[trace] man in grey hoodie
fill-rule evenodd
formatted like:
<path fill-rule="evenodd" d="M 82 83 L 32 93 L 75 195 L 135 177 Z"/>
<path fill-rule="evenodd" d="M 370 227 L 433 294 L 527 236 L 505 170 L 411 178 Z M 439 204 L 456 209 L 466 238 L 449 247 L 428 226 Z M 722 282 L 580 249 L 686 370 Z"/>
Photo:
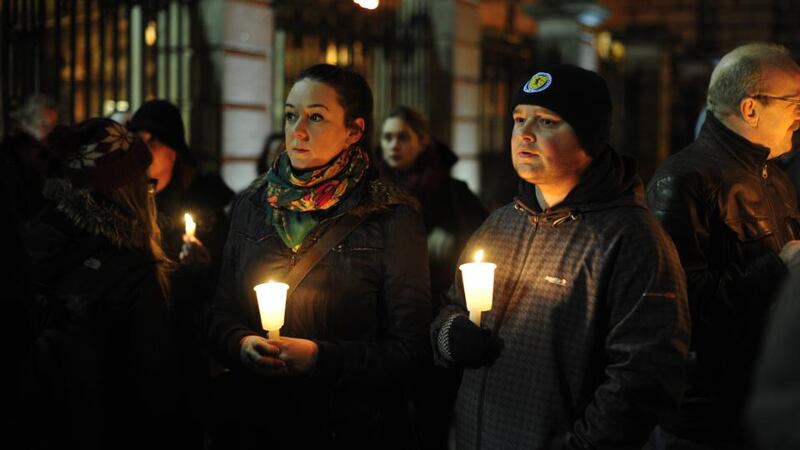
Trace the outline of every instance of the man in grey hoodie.
<path fill-rule="evenodd" d="M 497 263 L 493 308 L 481 317 L 486 328 L 477 327 L 467 317 L 462 279 L 458 275 L 448 295 L 449 301 L 432 325 L 432 342 L 438 364 L 466 367 L 456 406 L 457 443 L 459 449 L 641 448 L 661 414 L 677 407 L 682 384 L 682 368 L 689 341 L 689 322 L 684 279 L 675 248 L 643 203 L 643 187 L 631 159 L 620 156 L 608 145 L 611 111 L 610 95 L 603 79 L 595 73 L 573 66 L 553 66 L 535 73 L 513 98 L 511 150 L 514 168 L 519 176 L 519 195 L 512 203 L 495 211 L 472 237 L 460 261 L 468 260 L 478 248 L 486 252 L 485 260 Z"/>

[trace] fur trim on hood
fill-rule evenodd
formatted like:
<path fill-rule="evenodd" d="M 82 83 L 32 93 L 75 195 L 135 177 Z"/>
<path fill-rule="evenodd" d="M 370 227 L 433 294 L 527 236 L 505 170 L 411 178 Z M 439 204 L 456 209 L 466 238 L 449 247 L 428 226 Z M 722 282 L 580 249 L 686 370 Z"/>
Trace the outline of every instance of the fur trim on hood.
<path fill-rule="evenodd" d="M 89 189 L 75 187 L 69 179 L 63 178 L 46 179 L 43 189 L 43 193 L 46 198 L 57 203 L 57 209 L 65 214 L 76 227 L 94 235 L 106 237 L 114 245 L 118 247 L 135 248 L 146 248 L 149 240 L 146 226 L 133 217 L 111 201 L 93 193 Z"/>

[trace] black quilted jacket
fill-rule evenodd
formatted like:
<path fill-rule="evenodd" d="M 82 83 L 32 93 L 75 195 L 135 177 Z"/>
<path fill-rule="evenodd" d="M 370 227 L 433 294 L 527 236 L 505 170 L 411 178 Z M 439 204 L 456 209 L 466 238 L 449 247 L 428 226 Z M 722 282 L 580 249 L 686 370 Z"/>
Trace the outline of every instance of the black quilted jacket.
<path fill-rule="evenodd" d="M 307 377 L 259 378 L 251 376 L 239 361 L 239 342 L 245 336 L 262 332 L 253 286 L 269 279 L 282 280 L 297 259 L 305 257 L 302 250 L 296 255 L 284 245 L 270 222 L 265 182 L 258 183 L 238 199 L 234 210 L 215 302 L 209 316 L 209 337 L 218 354 L 242 381 L 236 395 L 253 398 L 254 413 L 243 414 L 245 421 L 255 421 L 253 427 L 269 432 L 276 426 L 281 432 L 268 434 L 271 448 L 412 448 L 414 436 L 410 423 L 406 383 L 419 367 L 431 361 L 427 333 L 431 313 L 425 232 L 420 214 L 408 203 L 410 197 L 381 182 L 373 181 L 354 193 L 305 238 L 307 243 L 317 239 L 337 216 L 346 210 L 369 216 L 351 234 L 322 258 L 287 301 L 285 320 L 281 335 L 315 340 L 319 346 L 318 362 L 313 374 Z M 269 411 L 278 411 L 280 417 L 269 417 Z"/>

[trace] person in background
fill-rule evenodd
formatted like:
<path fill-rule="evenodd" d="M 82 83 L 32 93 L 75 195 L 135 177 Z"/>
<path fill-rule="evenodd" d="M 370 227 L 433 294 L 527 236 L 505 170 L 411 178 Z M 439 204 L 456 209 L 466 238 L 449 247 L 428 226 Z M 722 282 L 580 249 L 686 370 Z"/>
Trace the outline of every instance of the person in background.
<path fill-rule="evenodd" d="M 26 410 L 25 421 L 31 448 L 80 448 L 84 449 L 141 448 L 177 444 L 172 424 L 179 412 L 177 357 L 167 307 L 171 262 L 161 247 L 152 188 L 146 171 L 153 158 L 144 143 L 111 119 L 90 119 L 71 127 L 57 126 L 47 137 L 45 154 L 46 174 L 43 193 L 49 202 L 26 231 L 35 301 L 28 307 L 36 336 L 27 361 L 24 393 Z"/>
<path fill-rule="evenodd" d="M 9 196 L 22 222 L 27 222 L 44 206 L 45 200 L 41 193 L 44 176 L 43 143 L 45 136 L 58 124 L 59 116 L 57 105 L 53 99 L 43 94 L 35 94 L 27 98 L 18 110 L 12 113 L 13 127 L 0 145 L 0 164 L 2 164 L 2 176 L 9 190 Z"/>
<path fill-rule="evenodd" d="M 655 448 L 678 449 L 749 449 L 743 425 L 743 409 L 752 385 L 752 375 L 768 311 L 787 275 L 800 260 L 800 225 L 796 192 L 787 176 L 777 165 L 776 158 L 792 149 L 792 136 L 800 125 L 800 68 L 783 47 L 764 43 L 753 43 L 741 46 L 724 55 L 712 73 L 708 90 L 706 119 L 698 138 L 686 148 L 667 159 L 656 172 L 647 187 L 647 203 L 677 247 L 686 276 L 692 322 L 692 341 L 687 370 L 687 384 L 680 411 L 663 417 L 651 441 Z"/>
<path fill-rule="evenodd" d="M 484 261 L 496 263 L 491 311 L 482 313 L 482 328 L 468 318 L 463 279 L 457 274 L 444 306 L 431 327 L 431 339 L 438 364 L 465 367 L 456 405 L 456 436 L 458 449 L 535 449 L 642 448 L 661 414 L 676 409 L 682 385 L 683 365 L 690 338 L 685 283 L 675 248 L 643 203 L 643 187 L 633 159 L 619 155 L 608 143 L 611 124 L 611 98 L 605 81 L 596 73 L 571 65 L 556 65 L 539 70 L 514 94 L 510 106 L 512 124 L 511 157 L 519 179 L 519 195 L 513 202 L 493 212 L 472 237 L 460 259 L 466 263 L 478 249 L 485 250 Z"/>
<path fill-rule="evenodd" d="M 450 171 L 458 159 L 452 150 L 432 137 L 426 122 L 419 112 L 404 106 L 398 106 L 383 119 L 380 135 L 380 145 L 383 157 L 381 168 L 382 178 L 400 185 L 410 191 L 420 203 L 427 234 L 429 263 L 431 278 L 431 294 L 434 316 L 438 313 L 442 295 L 451 284 L 457 261 L 468 239 L 487 217 L 487 212 L 476 195 L 471 192 L 466 183 L 451 176 Z M 438 449 L 446 448 L 454 401 L 461 375 L 458 369 L 445 369 L 431 366 L 429 370 L 421 375 L 417 391 L 416 426 L 423 448 Z"/>
<path fill-rule="evenodd" d="M 285 137 L 283 133 L 271 133 L 265 140 L 263 147 L 256 164 L 257 174 L 259 176 L 266 174 L 269 169 L 277 158 L 285 149 Z"/>
<path fill-rule="evenodd" d="M 180 111 L 175 105 L 163 100 L 151 100 L 143 104 L 133 115 L 128 125 L 147 145 L 154 161 L 149 169 L 150 176 L 156 180 L 156 200 L 166 254 L 178 263 L 177 270 L 171 274 L 172 290 L 170 301 L 170 312 L 175 330 L 183 375 L 189 387 L 187 433 L 193 437 L 192 445 L 201 445 L 207 414 L 206 396 L 211 378 L 219 368 L 209 353 L 203 334 L 206 311 L 212 299 L 221 264 L 223 248 L 229 225 L 226 209 L 234 194 L 217 174 L 200 173 L 185 138 L 184 126 Z M 190 213 L 196 225 L 195 236 L 185 235 L 185 213 Z"/>
<path fill-rule="evenodd" d="M 426 331 L 430 320 L 429 280 L 424 225 L 413 198 L 398 188 L 378 180 L 370 150 L 373 102 L 371 90 L 362 76 L 342 67 L 320 64 L 302 70 L 288 94 L 285 105 L 286 152 L 281 153 L 268 172 L 237 198 L 216 297 L 209 319 L 209 339 L 230 372 L 229 392 L 221 394 L 220 415 L 229 421 L 227 436 L 216 443 L 220 448 L 250 448 L 261 445 L 274 449 L 315 448 L 370 449 L 407 449 L 416 447 L 410 414 L 408 388 L 419 369 L 431 360 Z M 287 281 L 290 287 L 280 339 L 264 338 L 254 286 L 267 281 Z"/>

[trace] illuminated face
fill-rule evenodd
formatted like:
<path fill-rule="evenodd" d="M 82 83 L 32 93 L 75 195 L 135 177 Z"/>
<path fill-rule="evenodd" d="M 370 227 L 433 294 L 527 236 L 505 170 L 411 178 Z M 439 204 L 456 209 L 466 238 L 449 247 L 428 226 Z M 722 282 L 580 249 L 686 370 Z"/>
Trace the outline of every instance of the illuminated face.
<path fill-rule="evenodd" d="M 407 170 L 412 167 L 419 156 L 425 148 L 422 138 L 409 126 L 405 120 L 397 117 L 393 117 L 385 120 L 382 127 L 381 136 L 381 145 L 384 157 L 390 167 L 402 171 Z"/>
<path fill-rule="evenodd" d="M 514 120 L 511 140 L 512 162 L 517 174 L 523 179 L 538 186 L 562 189 L 566 186 L 570 189 L 576 185 L 581 175 L 592 160 L 581 146 L 571 126 L 553 111 L 539 106 L 521 104 L 516 106 L 512 114 Z"/>
<path fill-rule="evenodd" d="M 800 126 L 800 72 L 788 72 L 780 70 L 773 70 L 764 73 L 764 91 L 753 97 L 761 104 L 754 142 L 765 146 L 770 149 L 770 158 L 774 158 L 790 151 L 792 147 L 792 137 L 794 133 Z"/>
<path fill-rule="evenodd" d="M 168 184 L 171 180 L 173 168 L 178 154 L 170 147 L 164 144 L 160 141 L 148 131 L 140 131 L 136 133 L 147 145 L 152 155 L 152 162 L 148 169 L 148 176 L 159 181 L 156 186 L 156 192 L 161 192 Z"/>
<path fill-rule="evenodd" d="M 353 129 L 345 126 L 345 112 L 337 97 L 336 91 L 327 84 L 309 79 L 302 79 L 294 84 L 287 97 L 285 108 L 285 135 L 286 149 L 293 168 L 304 169 L 323 166 L 360 139 L 364 124 L 364 118 L 356 118 Z"/>

